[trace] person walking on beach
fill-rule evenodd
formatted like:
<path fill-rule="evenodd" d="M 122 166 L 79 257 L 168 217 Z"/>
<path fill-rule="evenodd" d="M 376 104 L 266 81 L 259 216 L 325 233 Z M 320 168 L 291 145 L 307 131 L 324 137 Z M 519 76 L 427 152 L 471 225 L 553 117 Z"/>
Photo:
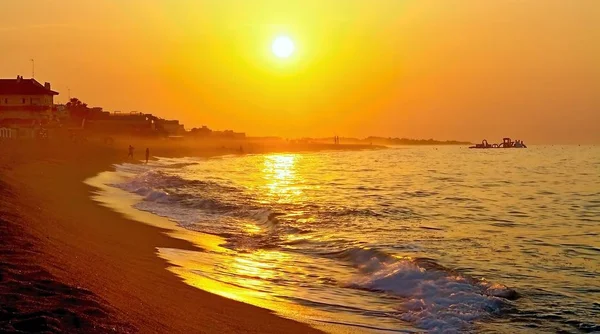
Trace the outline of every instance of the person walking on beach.
<path fill-rule="evenodd" d="M 150 151 L 149 152 L 149 148 L 146 148 L 145 155 L 146 160 L 146 164 L 148 163 Z"/>
<path fill-rule="evenodd" d="M 130 145 L 129 144 L 128 153 L 128 158 L 133 158 L 134 147 Z"/>

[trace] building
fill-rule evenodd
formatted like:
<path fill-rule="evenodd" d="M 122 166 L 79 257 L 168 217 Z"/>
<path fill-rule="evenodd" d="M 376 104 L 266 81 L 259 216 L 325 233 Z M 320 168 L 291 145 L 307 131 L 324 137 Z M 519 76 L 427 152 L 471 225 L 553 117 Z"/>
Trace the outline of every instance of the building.
<path fill-rule="evenodd" d="M 4 127 L 0 127 L 0 139 L 13 139 L 17 137 L 17 130 L 12 128 Z"/>
<path fill-rule="evenodd" d="M 0 120 L 0 139 L 32 139 L 47 138 L 48 132 L 45 124 L 41 124 L 39 120 L 33 119 L 5 118 Z"/>
<path fill-rule="evenodd" d="M 192 128 L 189 132 L 185 133 L 190 136 L 201 138 L 208 138 L 235 139 L 245 139 L 247 134 L 239 132 L 234 132 L 233 130 L 217 131 L 212 130 L 206 126 L 202 126 L 201 128 Z"/>
<path fill-rule="evenodd" d="M 185 132 L 184 125 L 180 124 L 178 120 L 173 120 L 157 119 L 156 122 L 156 126 L 164 131 L 167 135 L 172 136 L 180 136 L 184 134 Z"/>
<path fill-rule="evenodd" d="M 232 130 L 226 130 L 222 131 L 213 131 L 212 134 L 213 137 L 223 138 L 232 139 L 245 139 L 246 135 L 247 134 L 239 132 L 235 132 Z"/>
<path fill-rule="evenodd" d="M 207 137 L 211 135 L 212 135 L 213 131 L 209 128 L 206 126 L 204 125 L 200 128 L 192 128 L 188 135 L 191 135 L 197 137 Z"/>
<path fill-rule="evenodd" d="M 150 135 L 155 132 L 155 122 L 157 119 L 154 115 L 135 112 L 127 113 L 115 112 L 112 114 L 99 108 L 92 108 L 93 112 L 90 113 L 83 123 L 85 129 L 97 132 L 109 134 L 129 134 Z"/>
<path fill-rule="evenodd" d="M 54 121 L 56 117 L 54 103 L 54 96 L 59 94 L 51 89 L 51 85 L 47 82 L 43 85 L 38 82 L 34 79 L 25 79 L 18 75 L 16 79 L 0 79 L 0 120 L 5 119 L 17 119 L 36 120 L 40 122 Z"/>

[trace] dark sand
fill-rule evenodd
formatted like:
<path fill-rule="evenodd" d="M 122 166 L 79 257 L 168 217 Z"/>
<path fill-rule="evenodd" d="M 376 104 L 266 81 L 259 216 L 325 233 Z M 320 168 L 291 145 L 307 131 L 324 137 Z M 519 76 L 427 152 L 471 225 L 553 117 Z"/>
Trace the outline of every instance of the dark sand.
<path fill-rule="evenodd" d="M 17 201 L 12 200 L 16 195 L 8 185 L 0 181 L 0 251 L 0 332 L 78 332 L 134 332 L 134 327 L 120 322 L 109 315 L 114 311 L 107 307 L 105 302 L 86 289 L 63 284 L 34 260 L 43 256 L 38 250 L 39 240 L 23 231 L 20 225 L 23 221 L 21 212 L 25 207 L 16 206 Z"/>
<path fill-rule="evenodd" d="M 112 164 L 125 161 L 127 144 L 132 143 L 136 148 L 136 158 L 141 159 L 147 146 L 154 156 L 211 156 L 236 152 L 241 142 L 206 142 L 190 144 L 184 142 L 128 140 L 117 139 L 113 146 L 92 142 L 76 144 L 66 142 L 1 142 L 0 148 L 0 332 L 82 332 L 229 333 L 308 333 L 317 331 L 307 325 L 279 317 L 267 310 L 220 297 L 189 286 L 165 268 L 169 265 L 155 254 L 157 246 L 188 249 L 194 246 L 185 241 L 169 237 L 159 228 L 133 221 L 90 200 L 92 189 L 81 181 L 111 168 Z M 245 152 L 298 151 L 329 149 L 358 149 L 367 147 L 320 144 L 255 143 L 243 143 Z"/>

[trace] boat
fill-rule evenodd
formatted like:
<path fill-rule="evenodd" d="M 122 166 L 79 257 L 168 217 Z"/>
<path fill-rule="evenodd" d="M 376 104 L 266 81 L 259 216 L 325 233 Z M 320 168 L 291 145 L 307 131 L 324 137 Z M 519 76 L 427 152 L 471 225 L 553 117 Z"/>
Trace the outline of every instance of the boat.
<path fill-rule="evenodd" d="M 485 139 L 483 140 L 481 144 L 477 144 L 473 146 L 468 147 L 474 149 L 481 149 L 504 148 L 528 148 L 522 140 L 517 140 L 513 141 L 509 138 L 503 138 L 503 142 L 498 144 L 489 144 L 487 140 Z"/>

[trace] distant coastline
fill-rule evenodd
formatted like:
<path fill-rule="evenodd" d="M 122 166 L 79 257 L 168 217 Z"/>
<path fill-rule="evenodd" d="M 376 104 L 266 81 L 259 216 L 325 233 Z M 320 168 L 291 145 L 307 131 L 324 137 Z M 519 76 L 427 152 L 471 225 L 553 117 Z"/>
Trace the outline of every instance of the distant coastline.
<path fill-rule="evenodd" d="M 446 141 L 430 139 L 415 139 L 392 137 L 386 137 L 370 136 L 362 139 L 351 137 L 339 137 L 340 143 L 349 144 L 378 145 L 386 146 L 395 145 L 472 145 L 473 143 L 467 141 L 445 140 Z M 316 138 L 305 137 L 297 140 L 288 140 L 288 141 L 308 143 L 330 143 L 334 141 L 334 137 Z M 248 139 L 275 140 L 280 140 L 283 138 L 277 137 L 248 137 Z"/>
<path fill-rule="evenodd" d="M 471 145 L 471 142 L 452 140 L 448 140 L 444 141 L 431 139 L 420 139 L 398 138 L 369 137 L 368 137 L 361 141 L 364 142 L 372 142 L 379 145 Z"/>

